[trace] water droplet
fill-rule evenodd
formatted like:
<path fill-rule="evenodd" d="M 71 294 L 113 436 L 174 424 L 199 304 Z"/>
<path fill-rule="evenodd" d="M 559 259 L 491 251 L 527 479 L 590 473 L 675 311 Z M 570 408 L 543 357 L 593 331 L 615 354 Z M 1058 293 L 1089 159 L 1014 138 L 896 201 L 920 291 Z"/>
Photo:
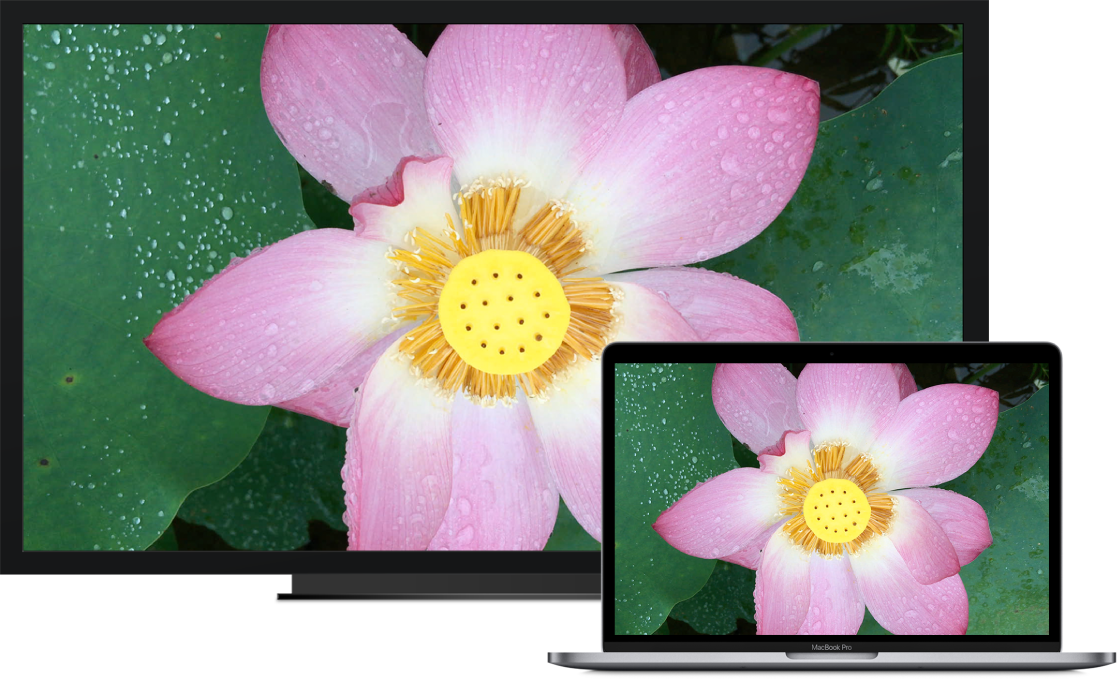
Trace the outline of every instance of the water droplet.
<path fill-rule="evenodd" d="M 50 33 L 52 42 L 56 45 L 60 45 L 60 34 L 58 30 L 54 30 Z"/>
<path fill-rule="evenodd" d="M 278 332 L 278 326 L 274 323 L 270 323 L 265 329 L 265 335 L 269 336 L 274 335 Z"/>
<path fill-rule="evenodd" d="M 787 122 L 790 118 L 791 115 L 789 110 L 785 107 L 781 106 L 774 106 L 768 110 L 767 115 L 770 122 L 779 124 Z"/>
<path fill-rule="evenodd" d="M 870 180 L 866 185 L 866 190 L 871 192 L 879 190 L 883 185 L 883 180 L 878 177 Z"/>
<path fill-rule="evenodd" d="M 225 220 L 230 220 L 233 216 L 233 211 L 230 207 L 226 206 L 227 207 L 223 207 L 221 212 L 222 216 Z"/>
<path fill-rule="evenodd" d="M 735 175 L 742 173 L 738 158 L 733 152 L 726 152 L 722 157 L 720 163 L 722 170 L 728 174 Z"/>
<path fill-rule="evenodd" d="M 169 146 L 171 143 L 172 138 L 171 133 L 167 132 L 163 134 L 163 140 L 165 144 Z"/>
<path fill-rule="evenodd" d="M 175 274 L 173 270 L 168 270 L 165 275 L 166 279 L 169 281 L 174 281 L 175 279 Z"/>

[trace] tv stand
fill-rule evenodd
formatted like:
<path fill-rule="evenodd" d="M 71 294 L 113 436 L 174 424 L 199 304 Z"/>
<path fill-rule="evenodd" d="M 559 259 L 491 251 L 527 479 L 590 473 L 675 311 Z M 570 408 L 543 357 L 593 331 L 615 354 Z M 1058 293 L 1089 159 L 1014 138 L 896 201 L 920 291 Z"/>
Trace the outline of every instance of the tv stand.
<path fill-rule="evenodd" d="M 397 574 L 382 573 L 352 574 L 293 574 L 292 579 L 292 592 L 278 594 L 279 600 L 334 599 L 600 599 L 600 573 L 588 573 L 419 573 Z"/>

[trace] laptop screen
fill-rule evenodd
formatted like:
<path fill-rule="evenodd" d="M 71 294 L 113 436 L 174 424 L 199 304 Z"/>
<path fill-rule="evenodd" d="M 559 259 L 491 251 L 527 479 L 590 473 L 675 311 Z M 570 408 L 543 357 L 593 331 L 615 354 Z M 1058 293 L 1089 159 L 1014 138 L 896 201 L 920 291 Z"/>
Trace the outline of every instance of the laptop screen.
<path fill-rule="evenodd" d="M 699 363 L 634 360 L 720 359 L 684 345 L 629 346 L 612 354 L 605 403 L 612 402 L 612 500 L 614 537 L 606 537 L 606 641 L 633 641 L 647 634 L 679 641 L 746 640 L 754 635 L 805 636 L 841 651 L 847 637 L 1012 637 L 1017 641 L 1058 639 L 1051 592 L 1057 590 L 1051 517 L 1057 506 L 1056 470 L 1051 467 L 1052 383 L 1059 361 L 1050 361 L 858 363 L 816 362 Z M 790 344 L 721 355 L 819 359 L 817 348 Z M 939 359 L 929 346 L 907 345 L 910 359 Z M 865 359 L 892 359 L 885 345 L 878 356 L 869 347 Z M 1019 347 L 1009 347 L 1004 359 L 1017 357 Z M 1047 345 L 1034 359 L 1050 359 Z"/>

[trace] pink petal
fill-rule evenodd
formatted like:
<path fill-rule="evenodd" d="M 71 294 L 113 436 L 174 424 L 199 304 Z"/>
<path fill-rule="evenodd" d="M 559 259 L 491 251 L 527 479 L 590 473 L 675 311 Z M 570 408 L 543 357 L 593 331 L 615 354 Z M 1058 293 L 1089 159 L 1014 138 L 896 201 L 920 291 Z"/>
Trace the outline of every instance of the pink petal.
<path fill-rule="evenodd" d="M 960 567 L 957 555 L 946 533 L 917 501 L 898 495 L 893 497 L 893 519 L 887 535 L 917 582 L 921 584 L 933 584 L 958 573 Z"/>
<path fill-rule="evenodd" d="M 589 275 L 638 268 L 680 265 L 705 260 L 734 249 L 760 233 L 781 212 L 799 185 L 810 159 L 818 129 L 819 89 L 814 81 L 777 70 L 725 65 L 685 73 L 651 86 L 630 99 L 615 130 L 566 195 L 594 247 L 583 260 Z"/>
<path fill-rule="evenodd" d="M 419 226 L 440 239 L 448 228 L 447 215 L 457 227 L 460 223 L 458 208 L 453 204 L 451 187 L 453 162 L 449 157 L 438 156 L 426 158 L 410 157 L 403 158 L 385 184 L 363 191 L 354 199 L 349 211 L 354 219 L 354 232 L 360 236 L 377 240 L 412 249 L 406 235 Z"/>
<path fill-rule="evenodd" d="M 899 396 L 901 401 L 918 390 L 915 380 L 905 363 L 899 363 L 892 364 L 899 386 Z"/>
<path fill-rule="evenodd" d="M 602 535 L 602 475 L 601 371 L 599 362 L 580 361 L 569 370 L 565 380 L 556 381 L 546 401 L 527 399 L 537 434 L 542 444 L 545 461 L 563 499 L 574 517 L 587 532 L 600 542 Z"/>
<path fill-rule="evenodd" d="M 961 566 L 968 564 L 978 557 L 982 551 L 991 545 L 992 539 L 987 516 L 980 504 L 960 494 L 947 490 L 935 488 L 917 488 L 892 493 L 893 498 L 906 497 L 917 501 L 946 534 L 954 548 Z"/>
<path fill-rule="evenodd" d="M 968 599 L 961 579 L 957 574 L 934 584 L 922 585 L 915 581 L 896 548 L 886 537 L 879 537 L 849 557 L 860 591 L 871 614 L 885 629 L 894 634 L 955 635 L 965 634 L 968 627 Z"/>
<path fill-rule="evenodd" d="M 763 551 L 770 539 L 783 525 L 782 519 L 777 519 L 771 526 L 756 535 L 744 545 L 740 551 L 729 555 L 720 557 L 720 560 L 734 563 L 750 569 L 756 570 L 759 566 Z"/>
<path fill-rule="evenodd" d="M 764 289 L 734 276 L 691 267 L 681 268 L 661 268 L 610 275 L 610 281 L 624 281 L 639 284 L 657 293 L 671 304 L 699 335 L 702 341 L 715 342 L 775 342 L 799 340 L 796 322 L 788 307 L 778 297 Z"/>
<path fill-rule="evenodd" d="M 780 487 L 775 476 L 764 473 L 755 468 L 742 467 L 734 469 L 703 482 L 685 494 L 660 515 L 653 525 L 653 529 L 675 548 L 687 554 L 703 558 L 718 558 L 740 552 L 750 541 L 773 525 L 780 517 Z"/>
<path fill-rule="evenodd" d="M 354 550 L 422 550 L 427 548 L 442 522 L 450 501 L 452 480 L 451 429 L 451 403 L 411 376 L 409 363 L 398 357 L 398 339 L 377 362 L 360 389 L 351 425 L 347 432 L 346 460 L 342 474 L 347 509 L 343 519 L 349 527 L 349 549 Z"/>
<path fill-rule="evenodd" d="M 621 291 L 621 299 L 615 303 L 615 312 L 620 319 L 614 341 L 700 341 L 699 336 L 680 314 L 664 299 L 643 286 L 633 283 L 626 283 L 609 277 L 608 282 Z"/>
<path fill-rule="evenodd" d="M 840 441 L 849 444 L 854 453 L 863 453 L 890 421 L 899 403 L 897 380 L 891 364 L 808 364 L 799 375 L 797 395 L 798 407 L 803 423 L 811 432 L 814 445 Z"/>
<path fill-rule="evenodd" d="M 335 373 L 367 351 L 387 330 L 383 320 L 390 312 L 387 284 L 393 271 L 384 256 L 385 246 L 339 229 L 320 229 L 298 233 L 234 262 L 162 318 L 144 343 L 171 371 L 192 386 L 218 398 L 244 404 L 276 404 L 297 398 L 333 382 Z"/>
<path fill-rule="evenodd" d="M 797 633 L 801 635 L 856 635 L 863 621 L 865 605 L 855 579 L 848 557 L 844 554 L 836 558 L 826 558 L 815 552 L 810 558 L 810 606 L 805 619 Z"/>
<path fill-rule="evenodd" d="M 276 406 L 313 417 L 343 427 L 348 427 L 356 400 L 356 393 L 380 355 L 392 345 L 398 337 L 415 325 L 411 325 L 392 332 L 382 338 L 333 373 L 324 385 L 306 394 L 289 401 L 279 402 Z"/>
<path fill-rule="evenodd" d="M 969 470 L 984 452 L 990 441 L 997 424 L 999 399 L 998 392 L 986 388 L 963 384 L 943 384 L 920 391 L 906 398 L 899 404 L 894 417 L 872 445 L 871 454 L 886 490 L 935 485 L 955 478 Z"/>
<path fill-rule="evenodd" d="M 661 77 L 660 71 L 650 48 L 640 32 L 634 25 L 625 25 L 615 24 L 610 26 L 624 65 L 626 78 L 627 94 L 629 98 L 651 85 L 660 82 Z"/>
<path fill-rule="evenodd" d="M 445 29 L 430 51 L 424 84 L 425 101 L 436 139 L 455 162 L 455 172 L 464 187 L 478 178 L 513 176 L 530 182 L 538 201 L 560 199 L 578 171 L 600 146 L 618 118 L 626 100 L 624 65 L 608 26 L 562 25 L 545 27 L 508 25 L 453 25 Z M 526 191 L 519 212 L 530 215 L 532 203 Z"/>
<path fill-rule="evenodd" d="M 780 364 L 718 364 L 715 369 L 712 386 L 712 396 L 715 408 L 722 421 L 735 437 L 756 452 L 777 444 L 787 430 L 804 430 L 796 406 L 796 378 Z"/>
<path fill-rule="evenodd" d="M 390 25 L 272 25 L 264 46 L 261 67 L 261 87 L 266 112 L 282 142 L 307 171 L 348 203 L 359 192 L 383 183 L 402 156 L 438 154 L 421 98 L 425 57 L 404 35 Z"/>
<path fill-rule="evenodd" d="M 453 484 L 450 503 L 441 525 L 430 545 L 430 549 L 468 550 L 542 550 L 553 530 L 558 510 L 559 494 L 545 464 L 542 448 L 533 426 L 527 400 L 522 398 L 512 405 L 479 406 L 459 393 L 454 403 L 452 416 Z"/>
<path fill-rule="evenodd" d="M 790 539 L 786 532 L 780 531 L 772 536 L 762 554 L 760 565 L 757 571 L 754 598 L 756 608 L 755 613 L 758 635 L 796 635 L 806 618 L 811 596 L 810 554 Z"/>
<path fill-rule="evenodd" d="M 791 468 L 796 468 L 801 472 L 806 473 L 813 463 L 813 453 L 810 446 L 811 436 L 810 431 L 788 431 L 784 434 L 780 447 L 767 449 L 758 456 L 761 470 L 784 477 L 789 477 Z M 781 450 L 783 454 L 768 453 Z"/>

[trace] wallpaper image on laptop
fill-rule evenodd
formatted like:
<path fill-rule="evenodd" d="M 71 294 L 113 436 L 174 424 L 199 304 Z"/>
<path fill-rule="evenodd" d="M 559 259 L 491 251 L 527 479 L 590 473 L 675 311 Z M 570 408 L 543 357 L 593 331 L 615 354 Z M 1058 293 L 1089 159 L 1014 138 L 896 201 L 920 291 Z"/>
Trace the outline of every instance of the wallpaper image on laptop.
<path fill-rule="evenodd" d="M 1042 364 L 629 364 L 615 365 L 615 633 L 688 635 L 815 634 L 998 634 L 1037 635 L 1049 633 L 1048 579 L 1049 489 L 1047 368 Z"/>

